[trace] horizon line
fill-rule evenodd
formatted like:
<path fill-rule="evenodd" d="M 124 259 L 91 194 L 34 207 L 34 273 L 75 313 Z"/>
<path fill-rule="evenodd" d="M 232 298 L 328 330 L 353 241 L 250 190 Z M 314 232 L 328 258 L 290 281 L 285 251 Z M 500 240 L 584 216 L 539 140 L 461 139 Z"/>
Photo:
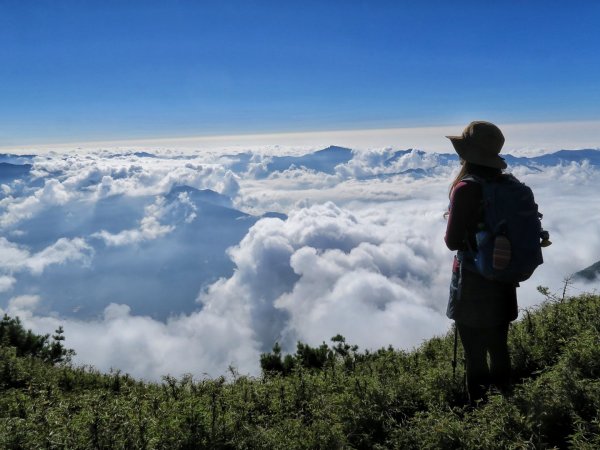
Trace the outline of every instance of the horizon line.
<path fill-rule="evenodd" d="M 348 147 L 354 149 L 397 147 L 422 149 L 427 151 L 452 150 L 445 136 L 459 134 L 466 124 L 459 125 L 436 125 L 412 127 L 391 127 L 273 132 L 178 136 L 168 137 L 134 138 L 63 142 L 40 144 L 0 145 L 0 149 L 57 151 L 62 150 L 79 150 L 103 147 L 113 148 L 120 147 L 161 147 L 186 148 L 202 145 L 208 149 L 228 147 L 266 147 L 273 146 L 313 148 L 332 145 Z M 497 123 L 506 136 L 505 150 L 547 150 L 563 148 L 596 148 L 600 146 L 600 120 L 584 120 L 582 121 L 553 121 L 541 122 Z M 399 146 L 397 140 L 410 140 L 415 142 L 405 142 Z"/>

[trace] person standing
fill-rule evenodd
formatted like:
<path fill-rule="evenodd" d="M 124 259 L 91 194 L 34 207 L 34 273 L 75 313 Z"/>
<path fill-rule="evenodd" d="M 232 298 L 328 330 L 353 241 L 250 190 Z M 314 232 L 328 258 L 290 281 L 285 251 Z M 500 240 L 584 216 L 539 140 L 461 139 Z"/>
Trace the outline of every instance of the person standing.
<path fill-rule="evenodd" d="M 511 365 L 507 342 L 509 325 L 518 315 L 516 287 L 519 283 L 507 283 L 486 279 L 473 268 L 470 256 L 477 245 L 475 236 L 483 220 L 483 207 L 482 186 L 476 179 L 491 181 L 502 176 L 507 164 L 499 155 L 505 140 L 501 130 L 491 122 L 477 121 L 470 123 L 460 136 L 447 136 L 460 157 L 462 166 L 458 174 L 451 184 L 447 227 L 445 237 L 447 247 L 458 252 L 454 259 L 447 314 L 450 319 L 454 320 L 465 352 L 467 387 L 470 403 L 475 404 L 483 399 L 490 386 L 494 385 L 503 395 L 510 392 Z"/>

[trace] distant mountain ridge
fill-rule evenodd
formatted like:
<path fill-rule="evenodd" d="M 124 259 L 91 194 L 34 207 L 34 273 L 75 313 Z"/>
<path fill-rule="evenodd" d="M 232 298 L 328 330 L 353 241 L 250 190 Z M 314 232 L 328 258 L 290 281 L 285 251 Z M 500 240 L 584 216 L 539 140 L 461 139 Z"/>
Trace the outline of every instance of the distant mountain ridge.
<path fill-rule="evenodd" d="M 256 173 L 256 178 L 264 178 L 275 172 L 282 172 L 295 168 L 302 168 L 327 174 L 334 174 L 338 166 L 350 163 L 357 154 L 354 150 L 348 148 L 336 146 L 330 146 L 324 149 L 298 156 L 271 156 L 261 171 Z M 386 168 L 392 168 L 396 164 L 400 164 L 402 158 L 412 158 L 412 165 L 417 167 L 405 168 L 396 172 L 389 172 L 361 177 L 363 179 L 401 175 L 420 177 L 435 175 L 434 168 L 457 163 L 458 159 L 458 154 L 448 153 L 432 153 L 414 149 L 396 150 L 388 157 L 381 162 L 379 167 Z M 547 167 L 575 163 L 580 164 L 586 161 L 593 166 L 600 166 L 600 149 L 583 149 L 581 150 L 563 150 L 533 157 L 515 156 L 508 153 L 502 154 L 510 168 L 521 166 L 534 171 L 541 171 Z M 250 151 L 234 155 L 227 155 L 228 165 L 231 170 L 238 173 L 246 172 L 253 161 L 253 155 Z M 423 162 L 423 167 L 418 167 L 420 158 Z"/>
<path fill-rule="evenodd" d="M 326 148 L 298 156 L 280 155 L 268 156 L 262 170 L 256 173 L 257 178 L 263 178 L 274 172 L 281 172 L 294 168 L 303 168 L 328 174 L 334 174 L 337 166 L 347 164 L 354 158 L 357 152 L 349 148 L 332 145 Z M 532 157 L 522 156 L 516 156 L 509 153 L 502 154 L 510 168 L 520 166 L 539 171 L 546 167 L 576 163 L 580 164 L 586 161 L 592 166 L 600 166 L 600 149 L 591 149 L 563 150 Z M 458 155 L 454 153 L 434 153 L 410 148 L 394 151 L 392 155 L 382 162 L 383 167 L 390 167 L 397 163 L 402 158 L 412 155 L 427 161 L 429 167 L 413 167 L 399 171 L 398 174 L 403 174 L 420 176 L 427 176 L 432 163 L 436 166 L 444 166 L 455 163 L 458 159 Z M 0 179 L 20 170 L 14 166 L 22 166 L 23 172 L 30 169 L 35 155 L 17 155 L 8 153 L 0 155 Z M 242 173 L 247 171 L 257 155 L 248 151 L 243 153 L 224 155 L 222 160 L 233 172 Z M 130 153 L 138 158 L 154 158 L 159 156 L 146 151 Z"/>
<path fill-rule="evenodd" d="M 32 154 L 28 155 L 19 155 L 7 153 L 0 153 L 0 162 L 8 163 L 18 165 L 27 164 L 32 162 L 35 157 L 36 156 Z"/>
<path fill-rule="evenodd" d="M 31 164 L 16 164 L 5 162 L 0 162 L 0 181 L 7 181 L 12 180 L 26 176 L 30 173 L 32 166 Z"/>
<path fill-rule="evenodd" d="M 347 164 L 353 157 L 353 151 L 347 148 L 335 146 L 330 147 L 300 156 L 276 156 L 268 163 L 267 168 L 268 173 L 275 171 L 284 171 L 294 167 L 301 167 L 325 173 L 332 174 L 335 172 L 335 167 L 340 164 Z"/>
<path fill-rule="evenodd" d="M 574 274 L 573 277 L 584 280 L 591 281 L 600 280 L 600 261 L 599 261 L 591 265 L 586 268 L 579 271 Z"/>
<path fill-rule="evenodd" d="M 202 190 L 191 187 L 187 185 L 176 185 L 171 190 L 166 196 L 170 200 L 176 197 L 181 193 L 185 193 L 189 195 L 191 200 L 195 202 L 201 202 L 224 207 L 227 208 L 234 208 L 231 199 L 227 196 L 209 189 L 204 189 Z"/>

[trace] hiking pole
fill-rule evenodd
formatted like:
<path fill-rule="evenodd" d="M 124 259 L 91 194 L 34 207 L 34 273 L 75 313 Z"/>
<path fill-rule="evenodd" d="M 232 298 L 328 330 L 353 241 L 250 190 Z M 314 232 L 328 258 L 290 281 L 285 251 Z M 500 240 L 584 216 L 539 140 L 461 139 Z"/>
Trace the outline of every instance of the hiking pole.
<path fill-rule="evenodd" d="M 454 348 L 452 364 L 453 372 L 453 381 L 455 378 L 456 369 L 457 363 L 457 353 L 458 337 L 457 326 L 455 321 L 454 326 Z"/>

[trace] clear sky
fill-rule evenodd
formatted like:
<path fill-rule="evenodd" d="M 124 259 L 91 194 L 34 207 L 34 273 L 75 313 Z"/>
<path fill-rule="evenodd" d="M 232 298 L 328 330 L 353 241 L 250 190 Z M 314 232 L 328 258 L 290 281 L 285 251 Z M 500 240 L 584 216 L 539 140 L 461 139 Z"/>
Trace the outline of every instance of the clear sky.
<path fill-rule="evenodd" d="M 475 118 L 509 123 L 600 120 L 600 2 L 492 1 L 206 1 L 163 0 L 125 1 L 0 0 L 0 145 L 204 135 L 287 132 L 464 124 Z"/>

